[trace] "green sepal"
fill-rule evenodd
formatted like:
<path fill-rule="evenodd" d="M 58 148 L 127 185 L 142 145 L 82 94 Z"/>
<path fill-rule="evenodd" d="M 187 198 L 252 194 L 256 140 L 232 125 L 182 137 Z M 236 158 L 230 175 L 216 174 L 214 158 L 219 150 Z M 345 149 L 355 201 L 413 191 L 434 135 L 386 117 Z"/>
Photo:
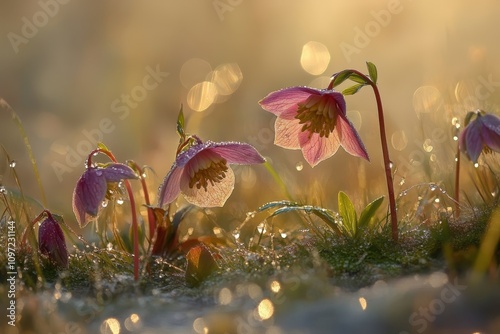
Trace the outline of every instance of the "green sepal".
<path fill-rule="evenodd" d="M 344 95 L 353 95 L 357 93 L 362 87 L 366 86 L 366 84 L 359 83 L 359 84 L 354 85 L 343 90 L 342 93 Z"/>
<path fill-rule="evenodd" d="M 377 70 L 376 66 L 372 63 L 370 62 L 366 62 L 366 63 L 370 78 L 372 81 L 372 82 L 376 84 L 377 83 L 377 79 L 378 73 L 377 75 Z"/>
<path fill-rule="evenodd" d="M 186 135 L 184 130 L 185 126 L 185 120 L 183 112 L 183 106 L 181 103 L 181 105 L 177 121 L 177 129 L 176 129 L 179 136 L 183 139 L 187 136 Z"/>

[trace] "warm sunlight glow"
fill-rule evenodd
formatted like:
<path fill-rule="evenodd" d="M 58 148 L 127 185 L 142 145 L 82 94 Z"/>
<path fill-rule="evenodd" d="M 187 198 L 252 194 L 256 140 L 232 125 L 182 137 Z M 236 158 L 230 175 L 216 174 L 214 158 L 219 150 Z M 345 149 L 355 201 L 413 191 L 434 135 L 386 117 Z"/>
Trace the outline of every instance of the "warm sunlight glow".
<path fill-rule="evenodd" d="M 272 302 L 268 299 L 263 299 L 259 304 L 257 308 L 257 311 L 260 318 L 260 320 L 265 320 L 269 319 L 273 316 L 274 312 L 274 306 Z"/>
<path fill-rule="evenodd" d="M 367 306 L 367 302 L 365 298 L 361 297 L 359 298 L 359 302 L 361 306 L 362 310 L 365 310 Z"/>
<path fill-rule="evenodd" d="M 227 305 L 231 303 L 233 298 L 231 290 L 227 288 L 222 288 L 219 292 L 218 301 L 219 299 L 219 304 L 223 305 Z"/>
<path fill-rule="evenodd" d="M 408 143 L 408 139 L 404 130 L 399 130 L 395 132 L 394 132 L 391 137 L 391 143 L 394 149 L 398 151 L 402 151 L 406 148 Z"/>
<path fill-rule="evenodd" d="M 100 333 L 103 334 L 119 334 L 121 330 L 120 322 L 117 319 L 113 318 L 109 318 L 102 322 L 102 323 L 100 327 Z"/>
<path fill-rule="evenodd" d="M 303 69 L 310 74 L 315 75 L 321 75 L 327 68 L 330 61 L 330 54 L 327 48 L 324 44 L 318 42 L 310 41 L 303 46 L 300 62 Z"/>
<path fill-rule="evenodd" d="M 413 99 L 413 103 L 414 109 L 418 117 L 420 118 L 420 114 L 425 113 L 436 111 L 442 106 L 443 100 L 441 94 L 437 88 L 433 86 L 421 86 L 414 92 Z"/>
<path fill-rule="evenodd" d="M 272 281 L 270 285 L 271 292 L 272 290 L 274 293 L 278 293 L 279 292 L 281 288 L 281 284 L 277 281 Z"/>
<path fill-rule="evenodd" d="M 200 112 L 205 110 L 209 108 L 214 102 L 217 96 L 217 89 L 214 83 L 207 81 L 203 81 L 193 86 L 188 93 L 187 98 L 187 102 L 190 108 L 196 111 Z"/>

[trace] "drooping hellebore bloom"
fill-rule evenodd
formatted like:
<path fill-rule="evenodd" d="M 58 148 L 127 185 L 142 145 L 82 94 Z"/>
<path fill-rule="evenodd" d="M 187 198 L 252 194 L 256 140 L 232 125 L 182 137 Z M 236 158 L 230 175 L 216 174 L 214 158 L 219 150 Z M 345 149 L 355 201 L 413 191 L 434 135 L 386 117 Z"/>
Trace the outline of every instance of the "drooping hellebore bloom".
<path fill-rule="evenodd" d="M 159 190 L 159 206 L 169 204 L 175 200 L 182 191 L 186 201 L 201 207 L 222 207 L 234 189 L 235 176 L 228 164 L 253 164 L 266 162 L 254 147 L 246 143 L 230 142 L 223 142 L 217 143 L 209 141 L 204 143 L 200 141 L 178 155 L 176 160 L 163 182 Z"/>
<path fill-rule="evenodd" d="M 74 190 L 73 197 L 73 210 L 80 227 L 84 227 L 88 222 L 97 217 L 108 190 L 109 183 L 116 183 L 126 179 L 134 179 L 138 178 L 135 172 L 127 165 L 119 163 L 110 163 L 103 167 L 89 167 L 82 175 L 78 181 Z"/>
<path fill-rule="evenodd" d="M 293 87 L 276 91 L 271 93 L 259 102 L 263 109 L 276 115 L 275 130 L 275 144 L 282 147 L 292 149 L 301 149 L 305 159 L 312 167 L 335 154 L 340 145 L 351 155 L 362 157 L 369 160 L 365 147 L 353 125 L 346 117 L 346 104 L 342 94 L 333 90 L 325 89 L 317 89 L 306 87 Z"/>
<path fill-rule="evenodd" d="M 63 232 L 57 221 L 50 214 L 40 225 L 38 232 L 39 248 L 41 254 L 47 256 L 50 261 L 59 267 L 64 268 L 68 268 L 68 253 Z"/>
<path fill-rule="evenodd" d="M 478 158 L 482 151 L 489 154 L 491 151 L 500 152 L 500 118 L 492 114 L 487 114 L 481 111 L 477 111 L 475 119 L 469 122 L 460 135 L 459 140 L 459 148 L 472 162 L 476 163 Z"/>

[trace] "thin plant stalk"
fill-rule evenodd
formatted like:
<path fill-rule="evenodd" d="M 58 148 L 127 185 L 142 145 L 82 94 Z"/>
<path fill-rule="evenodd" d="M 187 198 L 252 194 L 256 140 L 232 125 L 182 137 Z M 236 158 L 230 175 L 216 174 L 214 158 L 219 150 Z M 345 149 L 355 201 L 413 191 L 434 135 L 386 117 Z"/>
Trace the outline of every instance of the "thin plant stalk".
<path fill-rule="evenodd" d="M 152 240 L 156 230 L 156 226 L 154 214 L 150 208 L 150 201 L 149 194 L 144 174 L 144 170 L 134 161 L 128 161 L 128 164 L 132 166 L 132 168 L 138 172 L 140 179 L 144 196 L 145 203 L 148 209 L 147 211 L 148 215 L 148 219 L 150 235 L 149 233 L 150 242 Z"/>
<path fill-rule="evenodd" d="M 454 193 L 455 207 L 456 218 L 458 219 L 460 215 L 460 208 L 459 204 L 460 188 L 460 151 L 457 147 L 456 161 L 455 172 L 455 189 Z"/>
<path fill-rule="evenodd" d="M 397 217 L 392 174 L 392 163 L 390 159 L 389 154 L 386 136 L 384 117 L 383 108 L 380 94 L 376 83 L 364 74 L 356 70 L 348 70 L 363 78 L 372 88 L 376 99 L 378 112 L 380 134 L 383 157 L 388 192 L 392 234 L 392 238 L 396 243 L 398 240 L 398 222 Z M 333 85 L 333 80 L 329 85 L 328 89 L 332 89 Z"/>
<path fill-rule="evenodd" d="M 4 107 L 10 113 L 12 118 L 15 122 L 22 137 L 30 159 L 32 165 L 36 180 L 40 190 L 44 207 L 47 207 L 47 201 L 44 189 L 41 180 L 38 168 L 33 152 L 32 148 L 25 131 L 21 120 L 18 115 L 8 103 L 4 99 L 0 98 L 0 106 Z"/>
<path fill-rule="evenodd" d="M 138 282 L 139 276 L 139 241 L 138 226 L 136 208 L 135 199 L 133 193 L 132 188 L 129 181 L 125 179 L 124 182 L 128 195 L 130 201 L 132 218 L 132 233 L 133 237 L 134 265 L 134 280 Z M 118 163 L 118 162 L 114 155 L 110 151 L 99 148 L 92 151 L 89 155 L 87 162 L 87 166 L 90 167 L 91 165 L 91 157 L 96 153 L 100 152 L 106 154 L 113 162 Z"/>

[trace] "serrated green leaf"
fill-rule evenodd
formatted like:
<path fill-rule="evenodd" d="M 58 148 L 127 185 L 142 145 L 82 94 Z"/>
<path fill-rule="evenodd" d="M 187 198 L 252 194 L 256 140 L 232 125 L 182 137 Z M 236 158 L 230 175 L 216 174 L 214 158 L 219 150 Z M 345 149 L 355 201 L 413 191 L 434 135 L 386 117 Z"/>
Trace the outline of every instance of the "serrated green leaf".
<path fill-rule="evenodd" d="M 183 112 L 183 106 L 181 103 L 181 106 L 178 117 L 177 122 L 177 131 L 178 135 L 182 138 L 185 138 L 185 133 L 184 129 L 185 125 L 185 120 Z"/>
<path fill-rule="evenodd" d="M 376 66 L 372 63 L 370 62 L 366 62 L 370 78 L 376 85 L 377 81 L 377 79 L 378 73 L 377 75 L 377 70 Z"/>
<path fill-rule="evenodd" d="M 352 70 L 344 70 L 333 75 L 331 86 L 333 88 L 339 85 L 351 76 L 352 72 L 353 74 Z"/>
<path fill-rule="evenodd" d="M 349 233 L 353 237 L 357 234 L 357 215 L 354 207 L 352 203 L 347 194 L 342 191 L 338 192 L 338 202 L 339 214 L 341 215 L 344 226 Z"/>
<path fill-rule="evenodd" d="M 365 84 L 357 84 L 355 85 L 350 87 L 343 90 L 342 93 L 344 95 L 353 95 L 357 93 L 361 88 L 365 86 Z"/>
<path fill-rule="evenodd" d="M 381 196 L 370 203 L 364 208 L 360 215 L 359 222 L 358 220 L 358 225 L 359 229 L 361 229 L 366 228 L 371 220 L 374 216 L 377 210 L 383 202 L 384 196 Z"/>

